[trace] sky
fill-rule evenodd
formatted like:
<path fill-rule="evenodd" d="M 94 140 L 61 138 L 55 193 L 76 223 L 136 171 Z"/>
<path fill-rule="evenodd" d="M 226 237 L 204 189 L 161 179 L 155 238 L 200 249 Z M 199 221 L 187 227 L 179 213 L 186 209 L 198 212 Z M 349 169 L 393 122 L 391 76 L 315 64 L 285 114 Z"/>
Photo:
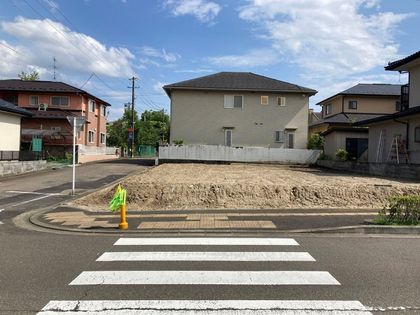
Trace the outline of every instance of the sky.
<path fill-rule="evenodd" d="M 310 98 L 310 107 L 320 111 L 316 103 L 358 83 L 407 83 L 407 75 L 383 70 L 388 62 L 397 60 L 420 50 L 420 0 L 201 0 L 0 0 L 0 79 L 12 79 L 22 72 L 38 71 L 42 80 L 54 80 L 54 57 L 56 80 L 81 88 L 111 104 L 109 120 L 116 120 L 123 114 L 125 104 L 131 101 L 130 77 L 136 77 L 136 108 L 140 113 L 146 110 L 164 110 L 170 113 L 170 101 L 162 89 L 164 85 L 224 71 L 239 71 L 252 72 L 317 90 L 318 94 Z"/>

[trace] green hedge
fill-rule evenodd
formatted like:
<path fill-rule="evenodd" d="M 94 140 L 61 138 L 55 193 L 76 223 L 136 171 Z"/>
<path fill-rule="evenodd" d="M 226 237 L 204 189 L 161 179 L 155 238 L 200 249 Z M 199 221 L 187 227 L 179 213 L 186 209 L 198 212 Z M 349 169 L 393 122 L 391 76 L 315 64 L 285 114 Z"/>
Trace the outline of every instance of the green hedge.
<path fill-rule="evenodd" d="M 412 225 L 416 225 L 420 223 L 420 196 L 414 195 L 408 195 L 404 196 L 397 196 L 388 198 L 388 203 L 386 207 L 379 212 L 379 216 L 376 221 L 376 223 L 383 224 L 391 224 Z"/>

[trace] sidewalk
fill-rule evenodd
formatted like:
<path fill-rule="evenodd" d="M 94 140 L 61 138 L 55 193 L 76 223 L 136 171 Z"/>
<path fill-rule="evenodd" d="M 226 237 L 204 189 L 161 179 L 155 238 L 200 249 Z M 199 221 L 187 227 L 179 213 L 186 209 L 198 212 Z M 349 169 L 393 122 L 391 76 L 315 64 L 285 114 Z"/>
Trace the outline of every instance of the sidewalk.
<path fill-rule="evenodd" d="M 337 229 L 352 226 L 363 226 L 366 220 L 373 219 L 378 210 L 353 210 L 331 209 L 325 210 L 305 209 L 250 210 L 196 210 L 146 211 L 128 211 L 127 220 L 129 227 L 128 232 L 144 232 L 148 233 L 163 232 L 174 232 L 178 233 L 193 232 L 303 232 Z M 76 208 L 61 206 L 51 210 L 40 212 L 31 217 L 31 222 L 37 225 L 49 228 L 68 231 L 119 233 L 124 231 L 117 229 L 120 220 L 119 213 L 105 212 L 91 212 Z"/>

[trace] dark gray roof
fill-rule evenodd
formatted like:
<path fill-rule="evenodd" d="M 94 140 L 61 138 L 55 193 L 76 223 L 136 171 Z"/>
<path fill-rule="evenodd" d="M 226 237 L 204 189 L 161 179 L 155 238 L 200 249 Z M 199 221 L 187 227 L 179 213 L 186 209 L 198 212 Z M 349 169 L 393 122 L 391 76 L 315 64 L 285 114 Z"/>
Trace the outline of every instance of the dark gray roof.
<path fill-rule="evenodd" d="M 28 109 L 29 112 L 33 114 L 32 119 L 67 119 L 68 116 L 79 116 L 72 111 L 60 109 L 50 109 L 50 108 L 46 110 Z"/>
<path fill-rule="evenodd" d="M 393 62 L 389 62 L 388 64 L 389 65 L 385 67 L 385 70 L 393 70 L 410 62 L 417 59 L 418 58 L 420 58 L 420 51 L 417 51 L 417 52 L 404 58 Z"/>
<path fill-rule="evenodd" d="M 0 111 L 7 112 L 23 116 L 28 116 L 28 117 L 32 116 L 32 113 L 31 112 L 21 108 L 17 106 L 2 99 L 0 99 Z"/>
<path fill-rule="evenodd" d="M 163 88 L 169 96 L 172 89 L 193 89 L 216 90 L 247 91 L 283 92 L 302 93 L 308 93 L 312 95 L 317 94 L 316 90 L 311 89 L 294 84 L 259 75 L 249 72 L 222 72 L 218 73 L 193 79 L 172 84 L 166 85 Z"/>
<path fill-rule="evenodd" d="M 384 116 L 384 114 L 380 114 L 360 113 L 339 113 L 319 120 L 314 122 L 309 126 L 314 126 L 322 124 L 353 124 L 357 122 L 369 119 L 371 119 Z"/>
<path fill-rule="evenodd" d="M 85 91 L 62 82 L 52 81 L 42 81 L 38 80 L 34 81 L 28 81 L 17 79 L 10 79 L 8 80 L 0 80 L 0 91 L 13 91 L 47 93 L 76 93 L 85 94 L 93 98 L 98 100 L 108 106 L 110 106 L 110 104 L 91 94 Z"/>
<path fill-rule="evenodd" d="M 374 83 L 372 84 L 360 83 L 348 89 L 347 89 L 317 103 L 317 105 L 323 104 L 328 101 L 340 95 L 356 95 L 377 96 L 401 96 L 401 85 L 397 84 L 390 84 Z"/>
<path fill-rule="evenodd" d="M 397 112 L 393 114 L 385 115 L 378 117 L 369 119 L 355 123 L 356 126 L 366 126 L 372 123 L 380 122 L 390 120 L 392 120 L 412 115 L 416 115 L 420 114 L 420 106 L 414 106 L 416 107 L 412 107 L 407 110 L 401 112 Z"/>

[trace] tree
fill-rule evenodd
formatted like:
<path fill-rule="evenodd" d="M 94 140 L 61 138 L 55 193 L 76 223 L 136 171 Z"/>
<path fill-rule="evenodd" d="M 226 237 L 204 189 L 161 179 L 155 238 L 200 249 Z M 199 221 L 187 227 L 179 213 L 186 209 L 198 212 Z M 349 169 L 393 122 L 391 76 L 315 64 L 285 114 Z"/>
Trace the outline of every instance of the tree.
<path fill-rule="evenodd" d="M 138 136 L 139 144 L 146 145 L 154 145 L 158 142 L 162 141 L 165 142 L 169 140 L 169 116 L 162 110 L 160 111 L 146 111 L 142 113 L 140 125 L 140 130 Z"/>
<path fill-rule="evenodd" d="M 38 81 L 40 79 L 39 74 L 38 72 L 34 70 L 30 73 L 25 73 L 27 72 L 22 71 L 20 75 L 19 73 L 18 76 L 21 80 L 26 81 Z"/>
<path fill-rule="evenodd" d="M 317 133 L 314 133 L 310 138 L 308 142 L 308 149 L 318 150 L 322 150 L 324 145 L 325 141 L 324 137 Z"/>
<path fill-rule="evenodd" d="M 121 118 L 111 123 L 107 127 L 107 143 L 111 146 L 115 146 L 119 147 L 128 148 L 128 129 L 131 128 L 132 123 L 131 116 L 132 118 L 132 113 L 130 109 L 127 109 Z M 134 111 L 134 116 L 135 138 L 135 145 L 139 145 L 138 135 L 140 127 L 140 122 L 138 118 L 138 115 L 136 111 Z"/>

